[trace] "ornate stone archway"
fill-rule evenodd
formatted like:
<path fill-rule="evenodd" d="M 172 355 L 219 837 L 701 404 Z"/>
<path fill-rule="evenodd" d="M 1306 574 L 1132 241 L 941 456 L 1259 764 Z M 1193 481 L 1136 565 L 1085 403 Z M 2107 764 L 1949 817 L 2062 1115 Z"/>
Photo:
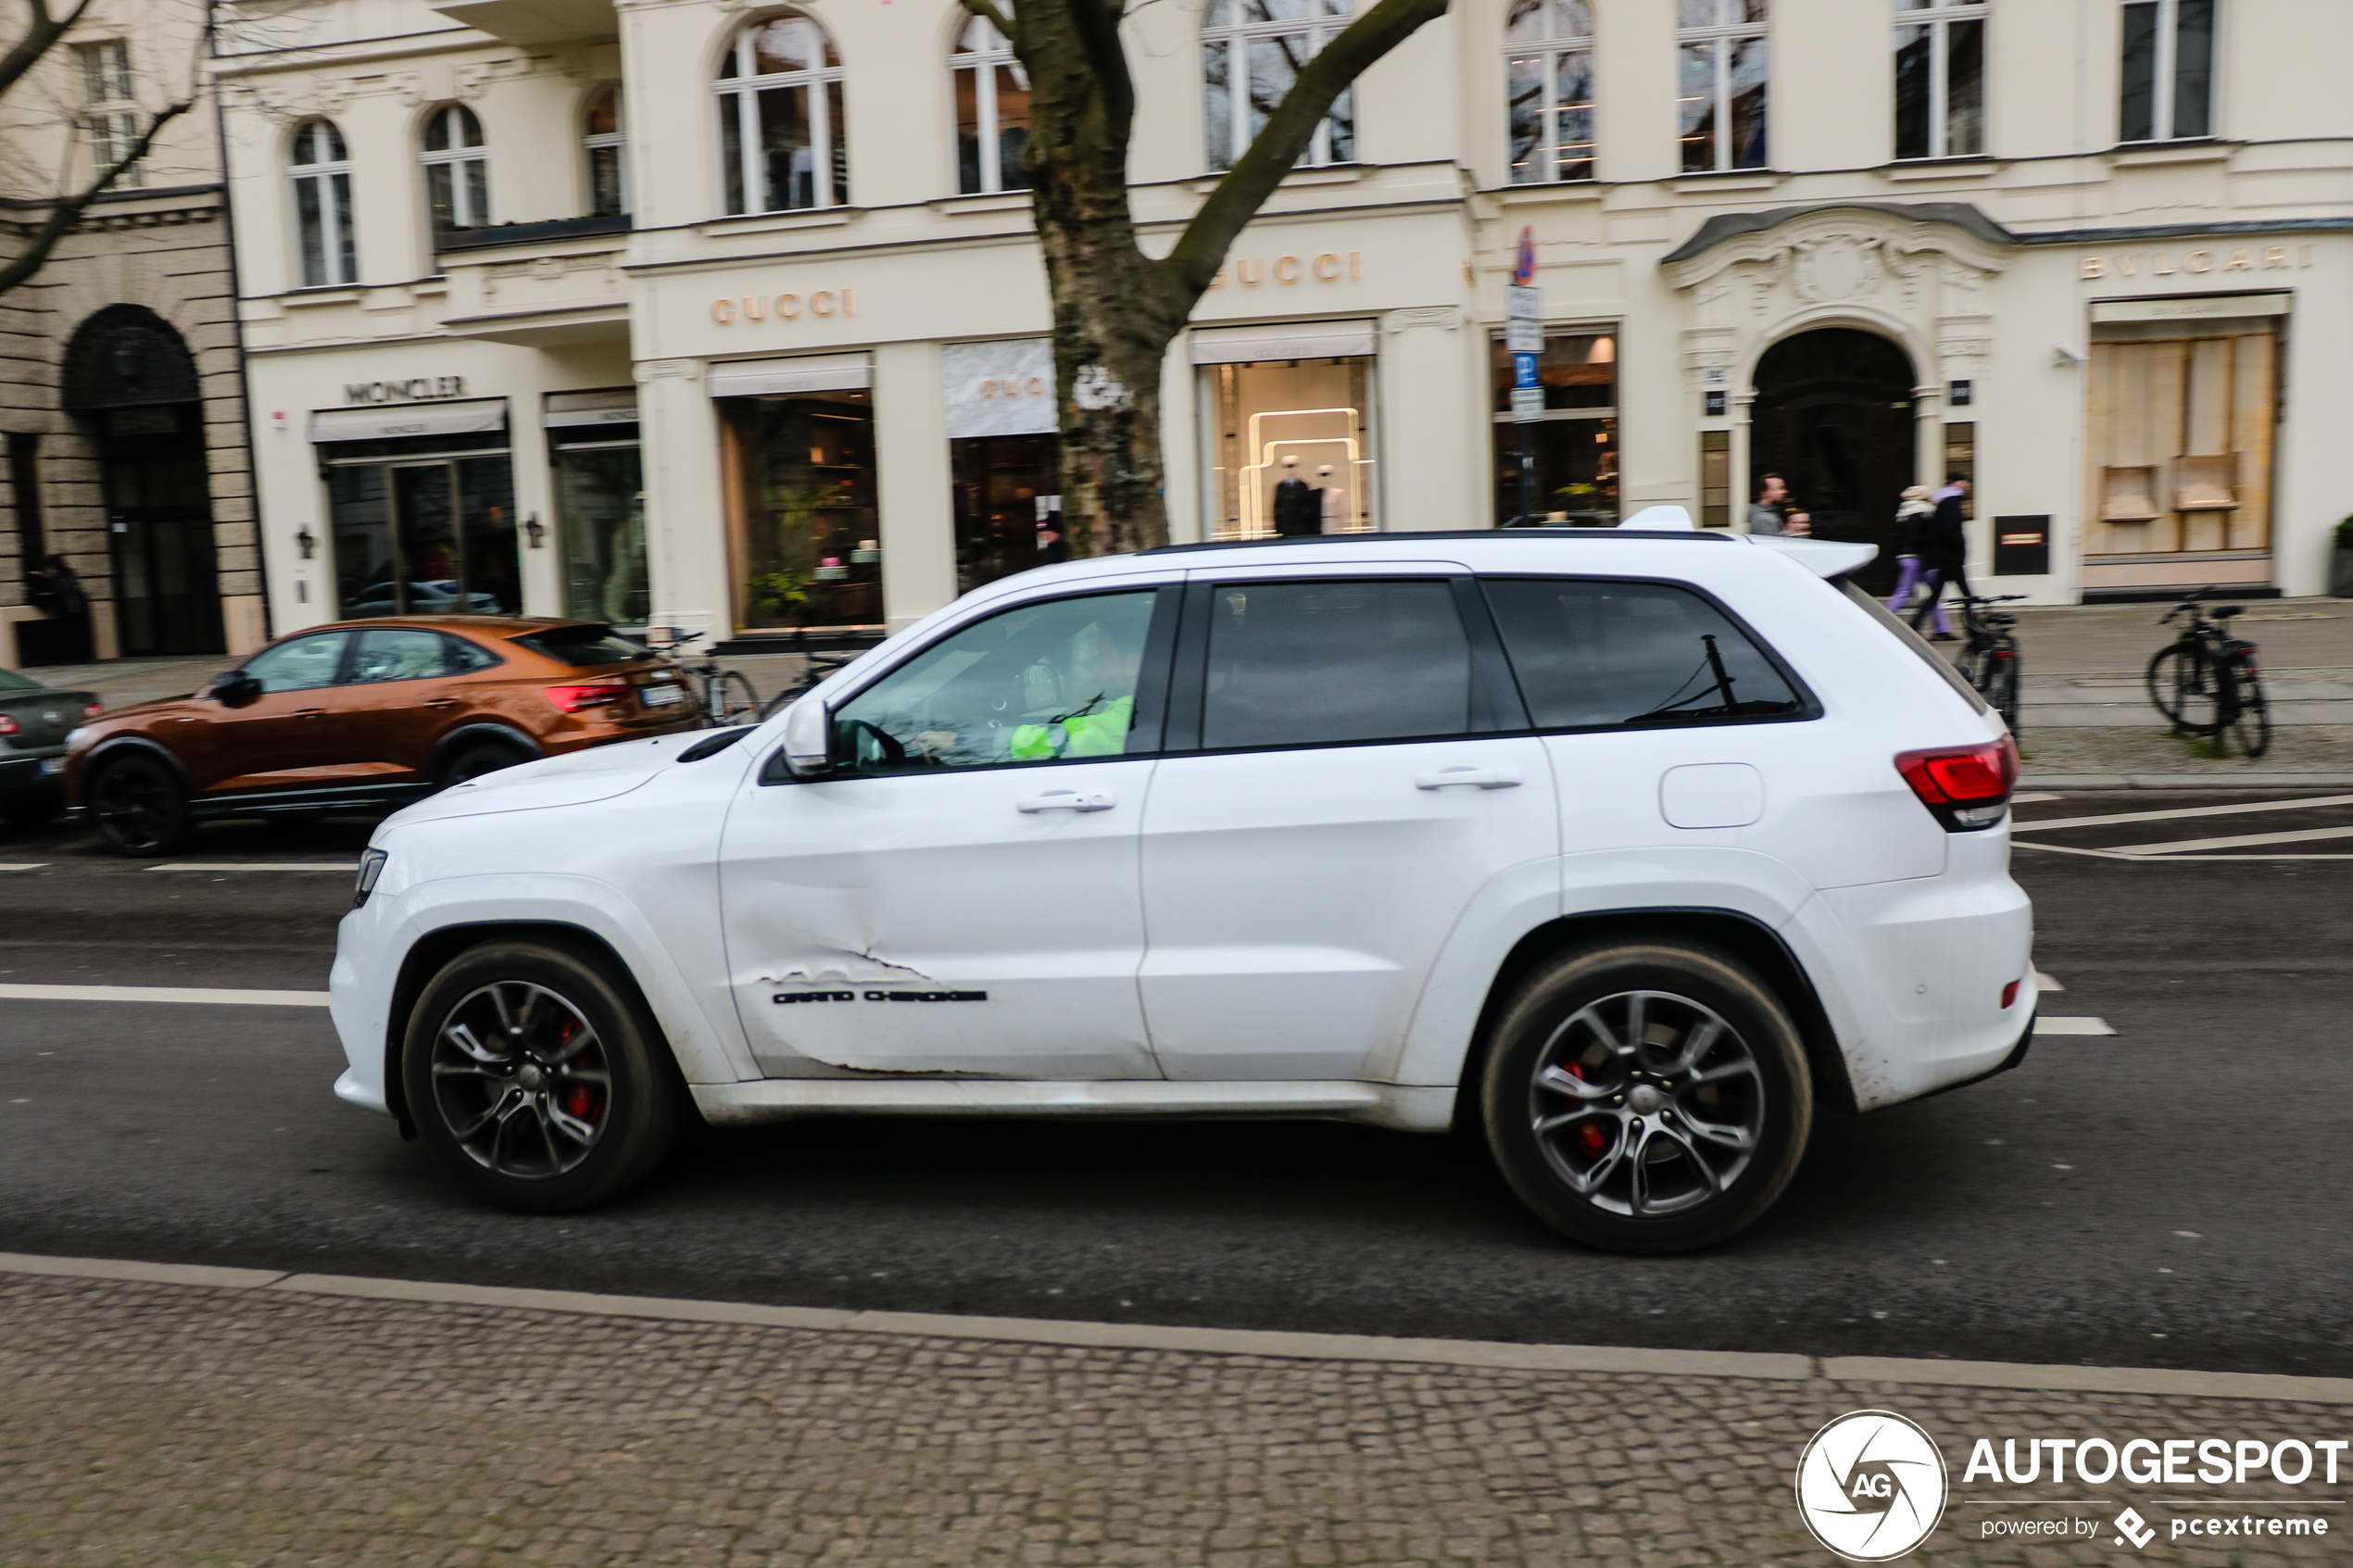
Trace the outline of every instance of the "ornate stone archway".
<path fill-rule="evenodd" d="M 1819 327 L 1855 327 L 1891 339 L 1907 354 L 1919 380 L 1912 394 L 1915 471 L 1931 474 L 1943 458 L 1944 388 L 1954 380 L 1975 380 L 1993 332 L 1987 285 L 2008 265 L 2017 241 L 1969 203 L 1843 203 L 1724 215 L 1711 220 L 1662 261 L 1663 271 L 1683 300 L 1682 359 L 1690 405 L 1696 413 L 1705 392 L 1726 391 L 1732 418 L 1730 471 L 1735 487 L 1745 488 L 1750 469 L 1750 419 L 1756 365 L 1774 344 Z"/>

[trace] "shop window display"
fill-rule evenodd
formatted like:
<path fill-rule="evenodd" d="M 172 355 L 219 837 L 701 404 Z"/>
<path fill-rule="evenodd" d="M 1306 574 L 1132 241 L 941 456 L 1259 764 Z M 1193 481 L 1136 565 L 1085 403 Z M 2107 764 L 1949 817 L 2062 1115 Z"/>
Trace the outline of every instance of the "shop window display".
<path fill-rule="evenodd" d="M 1492 405 L 1496 474 L 1496 516 L 1499 525 L 1518 519 L 1561 526 L 1615 526 L 1619 514 L 1618 445 L 1615 380 L 1617 340 L 1613 331 L 1548 332 L 1538 366 L 1545 404 L 1541 420 L 1515 420 L 1511 408 L 1514 366 L 1501 338 L 1493 345 Z"/>
<path fill-rule="evenodd" d="M 871 394 L 864 390 L 837 390 L 774 396 L 733 396 L 720 399 L 733 558 L 736 566 L 736 623 L 747 628 L 873 626 L 883 621 Z"/>
<path fill-rule="evenodd" d="M 633 628 L 646 625 L 649 605 L 641 457 L 635 424 L 549 430 L 557 503 L 564 551 L 565 613 L 582 619 Z"/>
<path fill-rule="evenodd" d="M 1372 498 L 1375 454 L 1369 419 L 1373 360 L 1353 357 L 1210 365 L 1202 369 L 1212 453 L 1213 533 L 1220 538 L 1266 536 L 1278 533 L 1361 532 L 1376 527 Z"/>
<path fill-rule="evenodd" d="M 959 594 L 1039 564 L 1041 529 L 1059 521 L 1058 440 L 1053 435 L 1004 435 L 954 439 L 950 442 L 954 506 Z"/>
<path fill-rule="evenodd" d="M 467 437 L 428 437 L 410 442 L 396 440 L 337 443 L 326 458 L 339 616 L 346 620 L 395 614 L 522 614 L 510 463 L 505 451 L 459 456 L 457 449 L 472 444 Z"/>

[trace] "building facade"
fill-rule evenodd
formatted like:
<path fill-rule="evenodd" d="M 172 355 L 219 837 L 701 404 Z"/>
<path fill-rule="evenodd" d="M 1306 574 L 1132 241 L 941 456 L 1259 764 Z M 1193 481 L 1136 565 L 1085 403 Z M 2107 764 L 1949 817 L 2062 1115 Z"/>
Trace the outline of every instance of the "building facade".
<path fill-rule="evenodd" d="M 233 257 L 215 115 L 202 96 L 192 110 L 170 120 L 130 174 L 89 208 L 34 276 L 0 295 L 0 427 L 8 470 L 0 489 L 0 666 L 64 664 L 98 657 L 247 652 L 268 637 L 241 385 Z M 100 0 L 0 103 L 0 258 L 20 254 L 58 193 L 81 189 L 166 105 L 186 96 L 200 77 L 204 8 L 191 0 Z M 69 568 L 77 590 L 60 594 L 51 563 Z"/>
<path fill-rule="evenodd" d="M 2353 488 L 2319 431 L 2352 405 L 2353 107 L 2330 66 L 2353 55 L 2353 8 L 2310 0 L 1460 0 L 1336 104 L 1306 159 L 1242 236 L 1164 368 L 1169 509 L 1178 539 L 1267 533 L 1308 495 L 1323 529 L 1482 528 L 1524 512 L 1597 523 L 1658 502 L 1737 528 L 1755 476 L 1778 470 L 1824 533 L 1885 541 L 1899 489 L 1958 471 L 1975 480 L 1972 571 L 2047 603 L 2213 583 L 2312 594 Z M 749 640 L 796 627 L 895 627 L 1036 558 L 1038 527 L 1056 511 L 1048 302 L 1020 169 L 1027 87 L 999 36 L 947 0 L 329 0 L 271 12 L 220 59 L 275 625 L 434 607 L 566 614 Z M 1144 244 L 1165 247 L 1299 59 L 1346 23 L 1346 0 L 1183 0 L 1135 9 L 1126 29 L 1140 104 L 1130 170 Z M 1524 240 L 1541 302 L 1541 383 L 1515 401 L 1504 345 L 1508 286 Z"/>

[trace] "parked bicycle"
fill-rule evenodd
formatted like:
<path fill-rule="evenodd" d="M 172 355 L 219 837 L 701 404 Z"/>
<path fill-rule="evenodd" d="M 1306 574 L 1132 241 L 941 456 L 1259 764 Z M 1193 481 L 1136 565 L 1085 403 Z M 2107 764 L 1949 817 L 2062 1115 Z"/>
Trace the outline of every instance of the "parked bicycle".
<path fill-rule="evenodd" d="M 2219 605 L 2204 611 L 2199 603 L 2211 589 L 2201 588 L 2188 595 L 2157 622 L 2165 626 L 2186 615 L 2187 621 L 2175 642 L 2154 655 L 2146 671 L 2146 684 L 2152 703 L 2177 731 L 2214 738 L 2223 746 L 2233 737 L 2247 759 L 2259 758 L 2267 751 L 2271 737 L 2267 697 L 2261 684 L 2258 645 L 2231 635 L 2227 621 L 2244 612 L 2241 605 Z"/>
<path fill-rule="evenodd" d="M 2022 656 L 2015 632 L 2016 616 L 1990 611 L 1989 606 L 2026 598 L 2023 594 L 1985 596 L 1961 596 L 1960 602 L 1966 641 L 1956 668 L 2002 718 L 2015 738 L 2021 733 L 2020 697 L 2023 669 Z"/>
<path fill-rule="evenodd" d="M 707 723 L 718 728 L 763 720 L 768 711 L 749 680 L 740 672 L 722 666 L 714 659 L 688 662 L 682 657 L 707 635 L 701 633 L 678 633 L 666 642 L 652 645 L 677 662 L 681 670 L 698 683 L 699 702 Z"/>
<path fill-rule="evenodd" d="M 796 641 L 795 649 L 802 656 L 803 665 L 799 675 L 759 709 L 758 718 L 763 721 L 780 712 L 857 657 L 863 649 L 822 652 L 810 648 L 804 631 Z"/>

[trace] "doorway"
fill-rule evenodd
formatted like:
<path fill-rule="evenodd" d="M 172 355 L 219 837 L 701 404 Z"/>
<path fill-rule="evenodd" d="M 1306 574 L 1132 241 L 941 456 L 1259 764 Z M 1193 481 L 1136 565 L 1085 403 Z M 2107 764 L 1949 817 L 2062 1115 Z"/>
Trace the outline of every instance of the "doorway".
<path fill-rule="evenodd" d="M 132 657 L 220 653 L 224 647 L 216 583 L 216 553 L 200 405 L 193 404 L 108 409 L 99 414 L 102 490 L 107 510 L 116 627 L 121 654 Z"/>
<path fill-rule="evenodd" d="M 1914 483 L 1914 370 L 1905 350 L 1884 336 L 1851 328 L 1822 328 L 1793 335 L 1771 346 L 1757 364 L 1751 433 L 1749 497 L 1768 471 L 1782 474 L 1795 507 L 1809 511 L 1814 536 L 1876 545 L 1881 553 L 1857 577 L 1867 588 L 1888 593 L 1895 581 L 1894 517 L 1903 488 Z"/>
<path fill-rule="evenodd" d="M 522 610 L 509 458 L 502 454 L 379 460 L 330 460 L 329 476 L 339 619 L 449 614 L 517 615 Z"/>

